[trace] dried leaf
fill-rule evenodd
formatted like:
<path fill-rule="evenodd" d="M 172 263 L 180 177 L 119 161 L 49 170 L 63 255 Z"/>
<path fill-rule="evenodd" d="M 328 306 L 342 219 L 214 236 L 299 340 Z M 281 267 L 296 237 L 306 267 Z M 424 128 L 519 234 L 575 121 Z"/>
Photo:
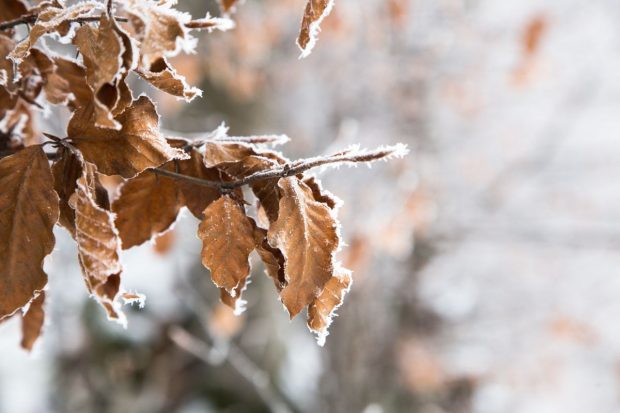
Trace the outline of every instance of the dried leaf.
<path fill-rule="evenodd" d="M 42 332 L 45 316 L 43 305 L 45 300 L 45 291 L 42 291 L 30 304 L 27 311 L 22 318 L 22 334 L 21 347 L 28 351 L 31 351 L 35 342 L 36 342 Z"/>
<path fill-rule="evenodd" d="M 339 244 L 338 225 L 331 211 L 325 204 L 315 201 L 311 189 L 296 177 L 281 178 L 278 184 L 281 190 L 278 220 L 273 223 L 268 232 L 268 241 L 274 247 L 280 249 L 285 258 L 285 273 L 287 284 L 281 293 L 281 298 L 291 317 L 297 314 L 317 297 L 333 274 L 334 268 L 334 256 Z"/>
<path fill-rule="evenodd" d="M 254 234 L 257 252 L 261 259 L 265 267 L 265 272 L 273 281 L 278 291 L 282 290 L 286 284 L 286 280 L 284 271 L 285 261 L 283 254 L 280 250 L 269 245 L 267 238 L 267 231 L 256 226 Z"/>
<path fill-rule="evenodd" d="M 29 54 L 30 48 L 34 46 L 38 39 L 45 35 L 56 32 L 57 34 L 62 35 L 69 33 L 69 20 L 93 15 L 93 11 L 100 10 L 101 3 L 93 1 L 85 1 L 66 8 L 54 7 L 48 7 L 39 13 L 36 21 L 30 30 L 28 37 L 18 44 L 8 57 L 18 64 Z"/>
<path fill-rule="evenodd" d="M 179 12 L 171 8 L 173 2 L 147 2 L 139 0 L 128 0 L 126 6 L 130 19 L 139 43 L 140 53 L 139 68 L 148 69 L 156 61 L 164 57 L 170 57 L 176 55 L 183 49 L 187 52 L 191 52 L 195 46 L 195 42 L 184 25 L 192 19 L 189 14 Z"/>
<path fill-rule="evenodd" d="M 92 164 L 84 163 L 82 167 L 82 175 L 77 181 L 75 195 L 72 201 L 75 210 L 76 240 L 78 244 L 78 251 L 81 264 L 89 290 L 93 291 L 98 287 L 106 282 L 111 275 L 118 274 L 122 269 L 119 258 L 120 246 L 120 237 L 115 227 L 113 214 L 102 207 L 97 201 L 96 180 L 95 169 Z"/>
<path fill-rule="evenodd" d="M 203 213 L 206 207 L 220 197 L 220 192 L 215 188 L 204 186 L 198 186 L 194 184 L 179 180 L 177 184 L 181 191 L 187 207 L 195 217 L 202 220 L 204 216 Z M 227 180 L 228 178 L 224 176 L 215 168 L 207 168 L 204 163 L 203 155 L 197 149 L 192 149 L 189 154 L 191 159 L 179 161 L 179 173 L 184 175 L 202 179 L 214 181 Z"/>
<path fill-rule="evenodd" d="M 302 21 L 297 43 L 301 50 L 301 58 L 305 58 L 310 54 L 316 43 L 318 38 L 318 34 L 320 30 L 320 25 L 324 18 L 328 16 L 332 9 L 334 4 L 334 0 L 308 0 Z"/>
<path fill-rule="evenodd" d="M 186 102 L 190 102 L 197 96 L 202 96 L 202 91 L 187 84 L 185 77 L 179 74 L 170 66 L 165 58 L 161 58 L 154 62 L 148 70 L 138 70 L 137 73 L 145 80 L 155 87 L 171 95 L 184 98 Z"/>
<path fill-rule="evenodd" d="M 326 283 L 324 288 L 320 295 L 311 303 L 308 309 L 308 327 L 318 335 L 317 337 L 319 345 L 323 346 L 336 309 L 341 305 L 345 294 L 349 291 L 352 281 L 351 272 L 341 268 L 335 270 L 335 275 Z"/>
<path fill-rule="evenodd" d="M 66 228 L 73 236 L 75 233 L 75 211 L 69 204 L 69 200 L 75 191 L 78 179 L 82 176 L 82 162 L 77 156 L 66 149 L 59 151 L 59 158 L 52 166 L 52 172 L 54 179 L 54 188 L 60 199 L 59 207 L 60 211 L 59 224 Z"/>
<path fill-rule="evenodd" d="M 120 305 L 117 300 L 120 287 L 120 275 L 122 268 L 119 257 L 121 246 L 120 236 L 114 225 L 114 215 L 104 207 L 107 200 L 100 196 L 105 193 L 98 189 L 98 184 L 94 165 L 84 162 L 82 168 L 82 176 L 78 179 L 75 194 L 72 200 L 76 218 L 75 224 L 76 228 L 75 236 L 78 246 L 78 255 L 83 274 L 88 290 L 107 312 L 109 318 L 125 323 L 124 315 L 120 311 Z"/>
<path fill-rule="evenodd" d="M 1 319 L 27 304 L 35 295 L 37 291 L 41 291 L 47 282 L 47 277 L 42 268 L 44 258 L 52 251 L 55 241 L 52 230 L 59 217 L 58 198 L 53 188 L 53 180 L 47 158 L 40 146 L 31 146 L 13 155 L 0 159 L 0 233 L 0 318 Z"/>
<path fill-rule="evenodd" d="M 128 249 L 134 246 L 140 245 L 157 235 L 169 229 L 176 219 L 183 204 L 183 200 L 175 180 L 147 170 L 127 181 L 120 189 L 120 196 L 113 202 L 112 209 L 116 216 L 115 222 L 122 240 L 123 249 Z M 168 170 L 174 171 L 174 164 L 170 163 L 163 167 Z"/>
<path fill-rule="evenodd" d="M 117 129 L 121 126 L 114 121 L 111 111 L 115 107 L 120 96 L 117 84 L 121 77 L 123 47 L 121 37 L 116 33 L 114 23 L 103 13 L 97 28 L 92 25 L 84 25 L 77 30 L 74 42 L 82 56 L 86 70 L 86 79 L 94 95 L 95 104 L 107 109 L 107 116 L 97 118 L 94 126 Z"/>
<path fill-rule="evenodd" d="M 246 216 L 243 208 L 239 203 L 228 195 L 224 195 L 205 209 L 204 214 L 205 218 L 201 223 L 198 230 L 198 237 L 203 241 L 202 256 L 202 264 L 211 271 L 212 279 L 217 286 L 223 289 L 234 298 L 238 297 L 250 273 L 249 255 L 255 247 L 253 222 Z"/>
<path fill-rule="evenodd" d="M 216 167 L 232 177 L 238 179 L 246 177 L 258 172 L 271 169 L 281 163 L 287 162 L 286 160 L 278 154 L 272 151 L 259 151 L 249 145 L 233 143 L 207 143 L 205 146 L 205 163 L 209 166 Z M 274 222 L 278 217 L 279 193 L 277 186 L 278 178 L 256 181 L 250 185 L 253 192 L 260 201 L 270 222 Z"/>
<path fill-rule="evenodd" d="M 159 117 L 151 100 L 145 96 L 141 96 L 124 112 L 115 119 L 123 126 L 120 131 L 111 130 L 98 128 L 81 120 L 76 112 L 68 127 L 68 134 L 74 144 L 82 153 L 86 161 L 90 162 L 96 165 L 99 172 L 108 175 L 120 175 L 126 178 L 131 178 L 148 168 L 157 167 L 174 159 L 188 159 L 183 150 L 172 148 L 158 130 Z"/>

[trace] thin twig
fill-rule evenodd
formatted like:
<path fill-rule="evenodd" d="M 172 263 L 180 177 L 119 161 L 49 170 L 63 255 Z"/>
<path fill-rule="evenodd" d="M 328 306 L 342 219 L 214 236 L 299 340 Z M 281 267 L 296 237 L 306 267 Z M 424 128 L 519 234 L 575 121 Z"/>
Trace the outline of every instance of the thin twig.
<path fill-rule="evenodd" d="M 394 156 L 398 157 L 406 154 L 406 148 L 399 146 L 392 147 L 380 148 L 374 151 L 346 151 L 327 157 L 319 157 L 303 159 L 285 164 L 272 169 L 260 171 L 246 177 L 237 180 L 229 181 L 211 181 L 184 175 L 161 168 L 153 168 L 154 173 L 176 179 L 184 180 L 197 185 L 218 188 L 222 190 L 231 190 L 263 180 L 290 177 L 321 166 L 330 165 L 366 163 L 389 158 Z"/>
<path fill-rule="evenodd" d="M 32 24 L 36 22 L 38 15 L 34 14 L 29 14 L 16 19 L 2 23 L 0 23 L 0 31 L 8 30 L 22 24 Z M 67 22 L 72 23 L 81 23 L 98 22 L 102 16 L 88 16 L 86 17 L 80 17 L 72 19 L 68 19 Z M 115 20 L 122 22 L 127 22 L 128 18 L 115 16 Z"/>

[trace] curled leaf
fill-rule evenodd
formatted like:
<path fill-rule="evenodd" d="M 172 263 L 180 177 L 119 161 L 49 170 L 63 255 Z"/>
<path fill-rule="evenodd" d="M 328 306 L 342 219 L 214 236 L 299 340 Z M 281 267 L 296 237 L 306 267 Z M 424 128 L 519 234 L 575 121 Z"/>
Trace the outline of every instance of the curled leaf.
<path fill-rule="evenodd" d="M 66 8 L 60 7 L 47 7 L 37 15 L 37 19 L 30 30 L 28 37 L 18 44 L 13 51 L 8 55 L 17 65 L 28 55 L 30 48 L 34 46 L 38 39 L 48 34 L 53 33 L 62 36 L 70 33 L 70 25 L 69 20 L 88 16 L 92 16 L 94 11 L 99 10 L 102 4 L 94 1 L 83 1 Z"/>
<path fill-rule="evenodd" d="M 89 86 L 93 92 L 94 104 L 107 109 L 107 116 L 95 118 L 95 126 L 117 129 L 121 126 L 114 121 L 111 111 L 116 105 L 120 97 L 117 83 L 121 78 L 123 46 L 120 36 L 116 33 L 114 23 L 104 13 L 100 19 L 98 28 L 91 25 L 84 25 L 77 31 L 73 42 L 81 53 L 86 69 L 86 78 Z"/>
<path fill-rule="evenodd" d="M 78 246 L 78 255 L 85 281 L 89 291 L 106 310 L 110 318 L 125 324 L 124 316 L 119 309 L 120 305 L 117 301 L 120 284 L 120 275 L 122 268 L 119 257 L 121 246 L 120 236 L 114 225 L 114 215 L 104 207 L 107 200 L 101 196 L 102 192 L 98 188 L 94 165 L 84 162 L 82 176 L 78 179 L 73 202 L 76 219 L 75 224 L 76 228 L 75 236 Z"/>
<path fill-rule="evenodd" d="M 297 43 L 302 52 L 300 57 L 303 58 L 307 57 L 311 52 L 317 42 L 320 29 L 320 25 L 324 18 L 328 16 L 332 9 L 334 4 L 334 0 L 308 0 L 302 21 Z"/>
<path fill-rule="evenodd" d="M 197 96 L 202 96 L 202 90 L 188 85 L 184 77 L 176 72 L 168 63 L 166 59 L 162 57 L 154 62 L 148 69 L 137 70 L 137 73 L 145 80 L 155 87 L 167 93 L 177 97 L 184 98 L 186 102 L 190 102 Z"/>

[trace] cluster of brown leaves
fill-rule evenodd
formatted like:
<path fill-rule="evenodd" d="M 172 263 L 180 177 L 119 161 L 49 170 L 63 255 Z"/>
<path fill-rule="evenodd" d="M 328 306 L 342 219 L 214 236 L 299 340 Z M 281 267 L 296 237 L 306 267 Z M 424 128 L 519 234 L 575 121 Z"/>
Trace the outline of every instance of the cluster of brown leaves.
<path fill-rule="evenodd" d="M 88 292 L 103 306 L 109 318 L 125 323 L 120 300 L 130 302 L 140 297 L 121 291 L 121 251 L 144 243 L 169 230 L 184 206 L 200 221 L 197 234 L 202 242 L 202 261 L 220 292 L 222 301 L 239 312 L 243 309 L 242 295 L 250 275 L 250 254 L 256 250 L 292 318 L 307 307 L 309 328 L 324 339 L 334 311 L 351 285 L 351 275 L 334 258 L 341 244 L 336 214 L 339 201 L 326 191 L 315 178 L 304 176 L 304 171 L 322 164 L 368 162 L 404 153 L 400 148 L 383 148 L 371 153 L 354 149 L 326 157 L 291 162 L 280 153 L 259 147 L 261 143 L 281 142 L 281 137 L 233 138 L 221 132 L 205 139 L 192 141 L 161 135 L 156 107 L 147 96 L 134 97 L 125 79 L 133 71 L 158 89 L 188 101 L 201 94 L 171 67 L 167 59 L 183 50 L 190 51 L 196 42 L 189 32 L 196 29 L 230 28 L 230 20 L 208 17 L 196 21 L 172 8 L 172 2 L 128 0 L 113 9 L 110 4 L 84 0 L 69 7 L 56 0 L 43 2 L 32 8 L 20 0 L 0 0 L 0 205 L 0 321 L 23 310 L 23 347 L 30 349 L 42 329 L 44 292 L 47 281 L 42 262 L 54 247 L 53 227 L 58 224 L 66 229 L 76 241 L 80 265 Z M 48 103 L 67 106 L 71 111 L 65 138 L 38 133 L 33 121 L 35 112 Z M 309 1 L 299 44 L 309 48 L 316 24 L 328 11 L 330 2 Z M 73 45 L 81 57 L 77 59 L 52 54 L 39 40 L 49 35 Z M 113 200 L 101 182 L 103 176 L 118 175 L 125 181 Z M 248 185 L 256 200 L 255 216 L 249 213 L 242 187 Z M 31 24 L 28 36 L 19 42 L 13 21 Z M 235 1 L 222 1 L 223 12 L 231 11 Z"/>

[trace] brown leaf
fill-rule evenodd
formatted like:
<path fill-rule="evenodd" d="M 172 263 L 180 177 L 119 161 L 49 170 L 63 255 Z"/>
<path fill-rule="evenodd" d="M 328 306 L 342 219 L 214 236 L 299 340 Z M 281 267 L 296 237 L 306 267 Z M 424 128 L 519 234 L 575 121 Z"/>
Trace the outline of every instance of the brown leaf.
<path fill-rule="evenodd" d="M 153 63 L 161 58 L 175 56 L 183 46 L 189 49 L 191 38 L 184 24 L 190 20 L 191 16 L 179 12 L 171 8 L 171 3 L 146 2 L 141 0 L 128 0 L 125 5 L 136 37 L 140 43 L 140 60 L 138 66 L 142 69 L 150 68 Z"/>
<path fill-rule="evenodd" d="M 48 7 L 39 13 L 36 21 L 30 30 L 28 37 L 18 44 L 8 56 L 18 64 L 27 56 L 32 46 L 43 36 L 54 32 L 58 32 L 62 36 L 69 33 L 67 20 L 88 16 L 101 7 L 101 3 L 93 1 L 85 1 L 66 8 L 54 7 Z"/>
<path fill-rule="evenodd" d="M 84 163 L 82 175 L 77 181 L 77 187 L 71 204 L 74 206 L 76 219 L 75 224 L 76 228 L 75 235 L 78 246 L 78 255 L 87 286 L 91 293 L 95 293 L 99 287 L 107 283 L 109 277 L 120 274 L 122 268 L 119 257 L 121 243 L 119 235 L 114 225 L 113 214 L 104 208 L 97 202 L 96 179 L 95 169 L 92 164 Z"/>
<path fill-rule="evenodd" d="M 42 291 L 30 304 L 27 311 L 22 318 L 22 335 L 21 346 L 28 351 L 31 351 L 35 342 L 36 342 L 40 335 L 44 324 L 45 314 L 43 306 L 45 299 L 45 291 Z"/>
<path fill-rule="evenodd" d="M 203 213 L 206 207 L 220 197 L 220 193 L 218 189 L 205 186 L 200 186 L 180 180 L 176 182 L 181 191 L 187 207 L 195 217 L 202 220 L 204 216 Z M 179 161 L 179 173 L 184 175 L 202 179 L 214 181 L 227 180 L 227 177 L 223 176 L 216 168 L 206 168 L 202 154 L 197 149 L 192 149 L 189 154 L 191 159 Z"/>
<path fill-rule="evenodd" d="M 111 111 L 115 107 L 120 96 L 117 83 L 121 78 L 121 72 L 123 61 L 122 57 L 123 47 L 121 37 L 116 33 L 114 23 L 104 14 L 102 14 L 98 27 L 88 24 L 84 25 L 77 30 L 74 42 L 82 56 L 86 70 L 87 81 L 94 94 L 95 104 L 107 109 L 106 117 L 97 117 L 94 126 L 119 129 L 121 125 L 114 121 Z"/>
<path fill-rule="evenodd" d="M 186 102 L 190 102 L 197 96 L 202 96 L 202 91 L 187 84 L 185 77 L 179 74 L 170 66 L 165 58 L 161 58 L 154 62 L 149 69 L 138 70 L 137 73 L 145 80 L 155 87 L 171 95 L 184 98 Z"/>
<path fill-rule="evenodd" d="M 183 204 L 183 200 L 175 180 L 147 170 L 127 181 L 120 189 L 120 196 L 114 201 L 112 209 L 116 216 L 115 222 L 122 240 L 122 249 L 128 249 L 134 246 L 140 245 L 157 235 L 169 229 L 176 219 Z M 174 163 L 164 165 L 165 169 L 174 171 Z"/>
<path fill-rule="evenodd" d="M 75 210 L 70 206 L 69 201 L 76 189 L 77 181 L 82 175 L 82 162 L 77 156 L 66 149 L 59 150 L 59 158 L 52 166 L 52 172 L 54 179 L 54 188 L 60 199 L 59 207 L 60 211 L 59 224 L 68 230 L 75 237 Z"/>
<path fill-rule="evenodd" d="M 302 21 L 299 35 L 297 41 L 298 45 L 302 51 L 301 58 L 306 57 L 310 54 L 316 43 L 320 29 L 320 25 L 323 20 L 331 11 L 334 4 L 334 0 L 308 0 Z"/>
<path fill-rule="evenodd" d="M 255 247 L 253 222 L 246 215 L 242 206 L 228 195 L 224 195 L 205 209 L 204 214 L 205 218 L 201 223 L 198 230 L 198 237 L 203 241 L 202 256 L 202 264 L 210 270 L 213 282 L 233 298 L 238 298 L 250 273 L 249 255 Z"/>
<path fill-rule="evenodd" d="M 285 273 L 287 284 L 281 293 L 281 298 L 291 317 L 297 314 L 317 297 L 327 282 L 333 275 L 334 267 L 334 256 L 339 244 L 338 225 L 331 211 L 325 204 L 315 201 L 311 189 L 296 177 L 280 179 L 279 184 L 281 195 L 278 219 L 273 223 L 268 232 L 268 240 L 272 246 L 281 250 L 285 258 Z"/>
<path fill-rule="evenodd" d="M 286 284 L 286 280 L 284 271 L 285 261 L 283 254 L 279 249 L 270 246 L 267 239 L 267 231 L 256 226 L 254 234 L 257 252 L 263 262 L 265 269 L 265 273 L 273 280 L 278 292 L 282 290 Z"/>
<path fill-rule="evenodd" d="M 65 104 L 71 97 L 71 106 L 74 111 L 78 107 L 87 106 L 94 98 L 92 90 L 89 87 L 86 78 L 86 69 L 76 62 L 71 60 L 60 57 L 54 57 L 54 61 L 56 68 L 55 72 L 49 76 L 46 88 L 46 96 L 51 103 L 58 104 Z"/>
<path fill-rule="evenodd" d="M 335 271 L 335 275 L 326 283 L 324 288 L 320 295 L 311 303 L 308 309 L 308 327 L 318 335 L 318 342 L 320 346 L 324 345 L 326 336 L 328 335 L 328 329 L 332 322 L 332 318 L 336 309 L 341 305 L 345 294 L 349 291 L 352 281 L 351 275 L 350 271 L 340 268 Z"/>
<path fill-rule="evenodd" d="M 172 148 L 158 130 L 159 117 L 153 104 L 147 96 L 141 96 L 124 112 L 115 119 L 123 126 L 120 131 L 98 128 L 81 120 L 77 111 L 68 126 L 68 134 L 74 144 L 82 153 L 86 161 L 90 162 L 96 165 L 99 172 L 108 175 L 120 175 L 126 178 L 131 178 L 148 168 L 157 167 L 174 159 L 187 159 L 187 155 L 180 149 Z"/>
<path fill-rule="evenodd" d="M 238 179 L 246 177 L 258 172 L 271 169 L 286 161 L 286 160 L 273 151 L 259 151 L 248 145 L 232 143 L 228 144 L 220 143 L 207 143 L 205 146 L 205 163 L 209 166 L 216 167 L 232 177 Z M 256 181 L 250 185 L 253 192 L 260 201 L 270 222 L 274 222 L 278 217 L 279 193 L 277 186 L 278 178 Z"/>
<path fill-rule="evenodd" d="M 53 179 L 46 155 L 40 146 L 31 146 L 13 155 L 0 159 L 0 233 L 0 308 L 0 320 L 25 305 L 34 297 L 37 291 L 41 291 L 47 282 L 47 277 L 42 268 L 44 258 L 52 251 L 55 241 L 52 230 L 59 217 L 58 198 L 53 188 Z"/>

